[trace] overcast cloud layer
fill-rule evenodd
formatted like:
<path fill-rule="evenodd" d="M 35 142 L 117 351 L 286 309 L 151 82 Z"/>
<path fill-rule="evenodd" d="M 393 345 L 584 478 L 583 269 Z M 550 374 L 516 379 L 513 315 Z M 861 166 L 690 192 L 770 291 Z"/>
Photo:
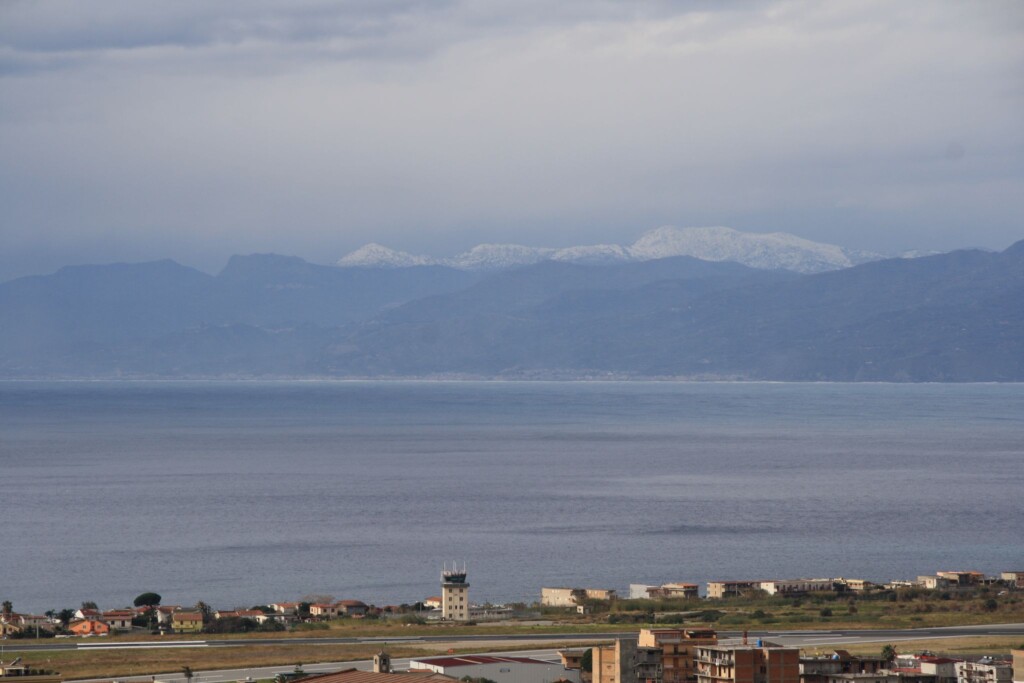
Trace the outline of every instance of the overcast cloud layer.
<path fill-rule="evenodd" d="M 369 240 L 416 252 L 447 254 L 488 240 L 556 247 L 585 243 L 630 241 L 656 225 L 724 225 L 755 232 L 780 231 L 866 250 L 1003 248 L 1024 234 L 1024 2 L 869 2 L 649 3 L 581 1 L 422 2 L 367 0 L 348 2 L 6 0 L 0 7 L 0 279 L 55 269 L 64 264 L 168 257 L 215 271 L 229 254 L 271 250 L 327 263 Z"/>

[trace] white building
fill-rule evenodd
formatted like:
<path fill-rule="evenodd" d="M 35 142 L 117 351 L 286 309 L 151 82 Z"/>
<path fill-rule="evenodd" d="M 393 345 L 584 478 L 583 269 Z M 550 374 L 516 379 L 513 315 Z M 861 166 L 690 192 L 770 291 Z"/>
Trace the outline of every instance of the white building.
<path fill-rule="evenodd" d="M 649 596 L 649 590 L 658 588 L 659 586 L 643 584 L 629 584 L 629 599 L 647 599 Z"/>
<path fill-rule="evenodd" d="M 958 683 L 1010 683 L 1013 679 L 1013 669 L 1009 663 L 999 663 L 987 658 L 983 658 L 975 662 L 968 661 L 955 663 Z"/>
<path fill-rule="evenodd" d="M 782 580 L 764 581 L 759 584 L 760 589 L 770 595 L 833 591 L 833 582 L 831 578 L 827 579 L 804 579 Z"/>
<path fill-rule="evenodd" d="M 510 657 L 475 655 L 463 655 L 415 659 L 410 661 L 409 666 L 410 670 L 423 669 L 460 679 L 467 676 L 474 678 L 487 678 L 500 683 L 554 683 L 558 681 L 567 681 L 571 683 L 580 683 L 580 670 L 565 669 L 562 664 L 524 657 Z"/>

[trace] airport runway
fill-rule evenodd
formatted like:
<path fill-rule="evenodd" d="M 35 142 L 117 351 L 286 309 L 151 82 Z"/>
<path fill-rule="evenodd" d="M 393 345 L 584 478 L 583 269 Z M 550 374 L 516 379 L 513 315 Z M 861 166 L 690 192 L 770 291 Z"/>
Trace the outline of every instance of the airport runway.
<path fill-rule="evenodd" d="M 378 644 L 398 644 L 405 645 L 479 642 L 556 641 L 596 641 L 635 637 L 636 631 L 621 632 L 533 634 L 448 635 L 353 637 L 310 637 L 304 638 L 172 640 L 126 641 L 98 639 L 36 642 L 21 640 L 8 640 L 5 644 L 5 651 L 49 651 L 103 649 L 225 647 L 235 647 L 245 645 L 279 645 L 296 644 L 313 645 Z M 838 643 L 874 642 L 884 640 L 898 640 L 985 636 L 1024 636 L 1024 624 L 997 624 L 913 629 L 821 630 L 780 631 L 752 630 L 747 633 L 750 639 L 764 638 L 787 645 L 803 646 L 813 645 L 815 641 Z M 738 638 L 743 635 L 741 631 L 718 631 L 719 638 Z"/>
<path fill-rule="evenodd" d="M 630 632 L 427 636 L 347 638 L 297 638 L 123 642 L 98 640 L 68 642 L 26 643 L 22 641 L 6 641 L 5 651 L 36 651 L 73 650 L 228 647 L 291 644 L 373 644 L 381 646 L 457 643 L 463 649 L 467 643 L 478 642 L 489 647 L 518 642 L 596 642 L 635 637 L 636 631 Z M 761 638 L 781 645 L 805 648 L 848 645 L 857 643 L 892 642 L 985 636 L 1024 636 L 1024 623 L 907 629 L 749 631 L 747 635 L 751 643 Z M 191 683 L 219 683 L 242 680 L 271 678 L 278 673 L 293 671 L 294 665 L 255 668 L 196 672 Z M 349 668 L 370 669 L 373 662 L 364 660 L 303 665 L 303 670 L 309 673 L 322 673 Z M 492 654 L 528 656 L 549 660 L 558 660 L 557 649 L 543 648 L 512 652 L 504 651 Z M 737 631 L 718 631 L 719 638 L 726 643 L 739 641 L 743 634 Z M 186 683 L 182 674 L 156 674 L 156 680 L 174 683 Z M 155 678 L 149 675 L 117 678 L 124 683 L 147 683 Z M 397 669 L 407 668 L 409 659 L 394 659 L 393 666 Z M 84 682 L 93 683 L 112 680 L 108 677 Z"/>

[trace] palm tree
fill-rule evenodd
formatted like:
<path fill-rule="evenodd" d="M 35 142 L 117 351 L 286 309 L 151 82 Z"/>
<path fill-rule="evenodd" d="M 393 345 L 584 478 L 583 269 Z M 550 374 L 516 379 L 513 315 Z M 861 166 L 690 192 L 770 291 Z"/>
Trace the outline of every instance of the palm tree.
<path fill-rule="evenodd" d="M 2 602 L 2 616 L 4 621 L 9 621 L 13 612 L 13 606 L 11 601 L 6 600 Z"/>
<path fill-rule="evenodd" d="M 897 651 L 895 647 L 891 644 L 887 644 L 882 648 L 881 655 L 883 659 L 887 662 L 891 663 L 895 659 L 897 655 Z"/>

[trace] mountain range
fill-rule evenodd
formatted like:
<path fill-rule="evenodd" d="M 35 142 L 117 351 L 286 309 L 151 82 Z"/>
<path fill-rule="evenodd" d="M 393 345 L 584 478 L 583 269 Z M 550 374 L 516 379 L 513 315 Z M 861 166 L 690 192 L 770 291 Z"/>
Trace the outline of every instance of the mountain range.
<path fill-rule="evenodd" d="M 399 268 L 429 265 L 442 265 L 458 269 L 492 271 L 533 264 L 548 260 L 581 264 L 602 265 L 687 256 L 710 261 L 734 261 L 754 268 L 769 269 L 784 269 L 805 273 L 823 272 L 883 258 L 878 254 L 844 249 L 838 246 L 810 241 L 787 233 L 747 233 L 724 227 L 680 228 L 664 226 L 647 232 L 631 245 L 603 244 L 556 249 L 509 244 L 482 244 L 455 256 L 447 258 L 436 258 L 399 251 L 374 243 L 368 244 L 339 259 L 338 265 L 344 267 Z"/>
<path fill-rule="evenodd" d="M 530 265 L 493 270 L 456 268 L 428 263 L 349 267 L 326 266 L 278 255 L 235 256 L 214 276 L 168 261 L 64 268 L 51 275 L 26 277 L 0 284 L 0 377 L 380 377 L 667 378 L 809 381 L 1024 381 L 1024 240 L 999 253 L 965 250 L 911 259 L 884 259 L 812 274 L 683 256 L 587 263 L 547 258 Z M 630 246 L 664 243 L 666 232 Z"/>

